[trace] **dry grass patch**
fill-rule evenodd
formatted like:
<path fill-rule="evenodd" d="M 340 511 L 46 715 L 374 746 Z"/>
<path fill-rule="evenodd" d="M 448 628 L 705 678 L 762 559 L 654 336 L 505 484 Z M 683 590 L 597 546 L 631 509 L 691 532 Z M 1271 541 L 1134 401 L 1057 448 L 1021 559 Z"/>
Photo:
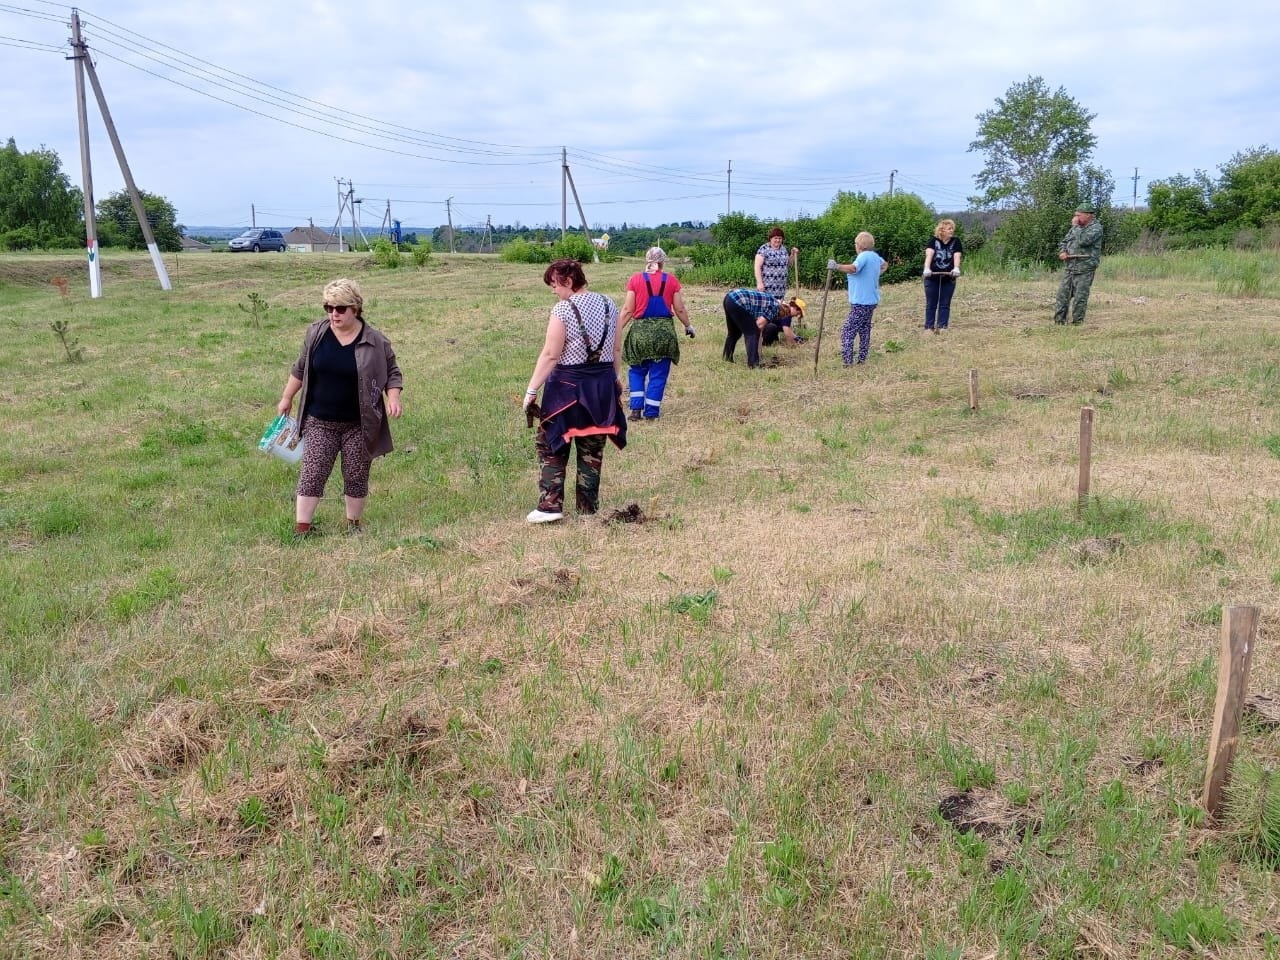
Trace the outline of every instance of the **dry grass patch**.
<path fill-rule="evenodd" d="M 106 304 L 24 280 L 3 406 L 0 575 L 21 586 L 0 608 L 11 643 L 0 655 L 0 678 L 14 706 L 0 727 L 0 937 L 27 955 L 315 957 L 418 956 L 1160 956 L 1182 948 L 1184 930 L 1211 931 L 1218 956 L 1265 956 L 1280 901 L 1273 874 L 1242 856 L 1195 809 L 1212 707 L 1221 606 L 1239 599 L 1268 604 L 1280 577 L 1280 484 L 1273 469 L 1275 301 L 1224 301 L 1208 277 L 1176 282 L 1102 272 L 1085 329 L 1051 326 L 1052 281 L 966 276 L 946 336 L 924 335 L 916 284 L 886 289 L 869 365 L 846 375 L 834 347 L 843 306 L 833 297 L 816 379 L 812 340 L 758 373 L 719 361 L 720 290 L 687 291 L 698 332 L 674 372 L 662 420 L 632 430 L 627 451 L 605 453 L 601 515 L 537 528 L 522 521 L 537 491 L 530 439 L 516 403 L 551 307 L 538 270 L 476 257 L 438 258 L 427 271 L 371 272 L 362 258 L 240 257 L 183 258 L 172 297 L 155 294 L 144 258 L 112 277 Z M 395 454 L 375 466 L 365 537 L 289 542 L 293 472 L 252 450 L 324 279 L 357 275 L 409 378 Z M 60 366 L 38 320 L 56 304 L 93 332 L 89 363 Z M 1095 406 L 1094 501 L 1078 514 L 1074 493 L 1079 407 Z M 237 346 L 249 288 L 274 305 L 250 357 Z M 1274 731 L 1260 722 L 1247 731 L 1247 757 L 1274 766 L 1280 753 Z M 1252 688 L 1280 687 L 1266 614 Z M 590 267 L 593 289 L 619 294 L 633 263 Z M 37 389 L 18 369 L 41 363 L 52 383 Z M 979 369 L 980 409 L 968 410 L 969 369 Z M 44 272 L 38 258 L 0 269 Z M 133 377 L 142 362 L 171 376 Z M 341 517 L 330 495 L 320 522 Z"/>

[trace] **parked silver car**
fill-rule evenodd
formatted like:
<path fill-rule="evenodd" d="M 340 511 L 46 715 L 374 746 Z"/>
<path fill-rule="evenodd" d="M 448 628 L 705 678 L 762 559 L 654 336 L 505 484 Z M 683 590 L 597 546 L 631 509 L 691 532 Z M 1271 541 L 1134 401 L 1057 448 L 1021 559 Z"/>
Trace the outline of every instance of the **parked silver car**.
<path fill-rule="evenodd" d="M 288 248 L 283 235 L 279 230 L 255 228 L 246 231 L 241 235 L 228 241 L 229 250 L 233 252 L 249 251 L 256 252 L 276 250 L 283 253 Z"/>

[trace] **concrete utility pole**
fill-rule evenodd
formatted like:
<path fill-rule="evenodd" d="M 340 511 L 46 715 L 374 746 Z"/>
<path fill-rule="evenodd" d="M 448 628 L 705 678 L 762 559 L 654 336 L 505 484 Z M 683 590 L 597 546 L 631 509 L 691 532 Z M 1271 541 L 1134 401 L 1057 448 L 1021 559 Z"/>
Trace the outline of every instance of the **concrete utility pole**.
<path fill-rule="evenodd" d="M 83 64 L 95 94 L 105 126 L 114 151 L 142 233 L 162 288 L 167 291 L 171 289 L 171 284 L 140 193 L 133 178 L 93 64 L 86 51 Z"/>
<path fill-rule="evenodd" d="M 336 178 L 339 203 L 337 218 L 335 222 L 334 231 L 336 233 L 339 247 L 339 253 L 345 252 L 342 230 L 342 217 L 345 210 L 346 200 L 346 195 L 343 190 L 344 181 L 340 178 Z"/>
<path fill-rule="evenodd" d="M 732 165 L 732 160 L 730 159 L 728 163 L 727 173 L 726 196 L 726 217 L 731 213 L 731 187 Z"/>
<path fill-rule="evenodd" d="M 1136 211 L 1137 188 L 1139 177 L 1138 167 L 1135 166 L 1135 171 L 1132 179 L 1133 181 L 1133 189 L 1132 210 Z"/>
<path fill-rule="evenodd" d="M 895 169 L 890 172 L 889 183 L 889 189 L 888 194 L 891 199 L 894 195 L 894 179 L 898 171 Z"/>
<path fill-rule="evenodd" d="M 100 109 L 101 115 L 120 168 L 134 211 L 162 288 L 167 291 L 171 289 L 171 283 L 152 230 L 142 198 L 134 180 L 92 61 L 88 55 L 87 48 L 79 38 L 79 27 L 78 12 L 73 11 L 73 33 L 77 40 L 77 51 L 82 72 L 88 76 Z M 83 80 L 78 85 L 78 92 L 83 95 Z"/>
<path fill-rule="evenodd" d="M 567 196 L 568 176 L 567 149 L 562 146 L 562 235 L 561 239 L 564 240 L 567 234 Z"/>
<path fill-rule="evenodd" d="M 251 226 L 256 228 L 256 206 L 251 203 Z"/>
<path fill-rule="evenodd" d="M 566 163 L 565 169 L 565 173 L 568 180 L 568 184 L 573 193 L 575 204 L 582 222 L 583 234 L 590 243 L 591 236 L 583 208 L 570 172 Z M 597 248 L 592 243 L 593 262 L 599 263 L 599 257 Z"/>
<path fill-rule="evenodd" d="M 446 200 L 449 243 L 450 254 L 455 253 L 454 236 L 451 214 L 451 203 L 453 198 L 452 196 Z"/>
<path fill-rule="evenodd" d="M 353 239 L 352 240 L 354 246 L 356 239 L 360 234 L 358 225 L 353 182 L 348 179 L 348 203 L 351 215 Z"/>
<path fill-rule="evenodd" d="M 84 213 L 91 299 L 102 296 L 101 276 L 95 215 L 85 93 L 83 64 L 87 57 L 86 49 L 81 38 L 78 10 L 72 8 L 72 59 L 75 64 L 75 79 L 82 171 Z"/>

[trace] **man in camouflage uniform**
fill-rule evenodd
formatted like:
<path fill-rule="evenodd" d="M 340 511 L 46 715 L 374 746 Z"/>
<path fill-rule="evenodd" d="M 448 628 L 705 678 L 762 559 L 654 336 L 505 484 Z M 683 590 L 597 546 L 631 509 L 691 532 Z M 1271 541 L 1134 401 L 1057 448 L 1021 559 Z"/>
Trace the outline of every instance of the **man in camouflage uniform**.
<path fill-rule="evenodd" d="M 1095 220 L 1096 209 L 1091 204 L 1080 204 L 1072 218 L 1072 227 L 1060 244 L 1059 258 L 1064 264 L 1063 274 L 1055 304 L 1054 319 L 1056 324 L 1067 324 L 1069 306 L 1072 324 L 1083 324 L 1094 274 L 1100 262 L 1103 239 L 1103 229 L 1101 223 Z"/>

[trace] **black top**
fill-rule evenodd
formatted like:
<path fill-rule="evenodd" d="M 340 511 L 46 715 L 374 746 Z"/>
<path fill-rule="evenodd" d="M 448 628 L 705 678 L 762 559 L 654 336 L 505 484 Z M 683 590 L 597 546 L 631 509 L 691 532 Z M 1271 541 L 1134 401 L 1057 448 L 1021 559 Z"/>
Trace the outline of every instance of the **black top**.
<path fill-rule="evenodd" d="M 954 266 L 954 255 L 963 253 L 962 241 L 957 237 L 953 236 L 949 241 L 945 243 L 936 237 L 931 238 L 928 246 L 933 252 L 933 257 L 931 269 L 934 272 L 950 272 Z"/>
<path fill-rule="evenodd" d="M 312 354 L 306 414 L 323 420 L 344 423 L 359 422 L 358 373 L 355 354 L 355 344 L 360 335 L 345 347 L 339 342 L 330 328 L 324 332 Z"/>

